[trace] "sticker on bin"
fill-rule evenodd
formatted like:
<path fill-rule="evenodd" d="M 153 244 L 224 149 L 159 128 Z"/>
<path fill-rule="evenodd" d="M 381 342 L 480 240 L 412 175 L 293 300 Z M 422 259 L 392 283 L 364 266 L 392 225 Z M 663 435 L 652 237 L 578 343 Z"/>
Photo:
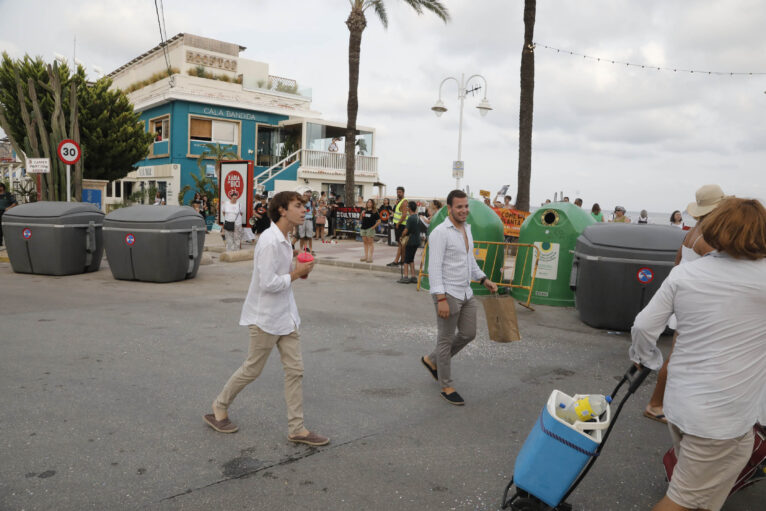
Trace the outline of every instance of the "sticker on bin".
<path fill-rule="evenodd" d="M 654 279 L 654 274 L 652 269 L 645 267 L 638 270 L 637 277 L 640 283 L 646 284 L 650 283 Z"/>
<path fill-rule="evenodd" d="M 135 239 L 134 235 L 130 233 L 125 236 L 125 241 L 128 246 L 133 246 L 136 240 Z"/>
<path fill-rule="evenodd" d="M 31 229 L 27 228 L 26 228 L 22 230 L 22 235 L 24 239 L 30 239 L 32 235 L 32 233 Z"/>

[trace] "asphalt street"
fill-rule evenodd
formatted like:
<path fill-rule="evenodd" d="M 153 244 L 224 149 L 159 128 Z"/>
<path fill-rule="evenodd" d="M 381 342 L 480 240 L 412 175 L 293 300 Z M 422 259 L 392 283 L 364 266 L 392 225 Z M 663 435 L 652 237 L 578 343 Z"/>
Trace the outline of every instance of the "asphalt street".
<path fill-rule="evenodd" d="M 539 306 L 533 312 L 517 306 L 523 341 L 505 345 L 488 341 L 485 320 L 480 313 L 478 338 L 453 360 L 454 384 L 468 403 L 463 407 L 452 406 L 439 397 L 438 386 L 418 361 L 435 343 L 435 313 L 428 293 L 394 281 L 398 274 L 319 265 L 307 280 L 294 283 L 302 324 L 306 426 L 332 438 L 331 444 L 318 449 L 288 443 L 281 365 L 273 353 L 260 379 L 244 390 L 229 410 L 240 431 L 230 436 L 214 432 L 201 420 L 228 377 L 243 362 L 248 346 L 247 329 L 237 324 L 250 278 L 251 262 L 215 263 L 201 267 L 196 279 L 168 284 L 115 281 L 105 263 L 99 272 L 66 277 L 14 274 L 7 262 L 0 266 L 0 510 L 193 510 L 216 509 L 293 510 L 496 510 L 517 454 L 552 389 L 573 393 L 609 393 L 628 366 L 629 337 L 592 329 L 580 323 L 574 310 Z M 626 406 L 600 459 L 570 500 L 576 510 L 647 510 L 662 496 L 666 487 L 660 458 L 671 442 L 665 426 L 641 417 L 654 383 L 654 374 Z M 766 483 L 731 497 L 724 510 L 763 511 Z M 660 345 L 667 351 L 671 339 L 663 338 Z"/>

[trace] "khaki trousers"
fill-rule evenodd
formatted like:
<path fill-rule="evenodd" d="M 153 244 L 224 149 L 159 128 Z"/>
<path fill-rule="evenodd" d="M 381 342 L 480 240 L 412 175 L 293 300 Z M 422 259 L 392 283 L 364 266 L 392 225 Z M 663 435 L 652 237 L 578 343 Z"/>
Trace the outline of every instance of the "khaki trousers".
<path fill-rule="evenodd" d="M 215 401 L 218 408 L 227 409 L 239 392 L 260 375 L 272 350 L 276 346 L 279 351 L 284 370 L 284 386 L 288 420 L 288 436 L 294 436 L 300 434 L 304 428 L 302 401 L 302 380 L 304 371 L 301 353 L 300 338 L 298 329 L 287 335 L 275 335 L 267 333 L 255 325 L 250 325 L 250 344 L 248 357 L 239 369 L 232 375 Z"/>
<path fill-rule="evenodd" d="M 440 386 L 444 388 L 452 386 L 451 371 L 451 359 L 475 338 L 477 325 L 477 303 L 474 297 L 462 300 L 446 294 L 447 302 L 449 306 L 450 314 L 447 318 L 438 317 L 438 304 L 436 295 L 432 295 L 437 315 L 437 344 L 435 350 L 427 357 L 436 364 Z"/>

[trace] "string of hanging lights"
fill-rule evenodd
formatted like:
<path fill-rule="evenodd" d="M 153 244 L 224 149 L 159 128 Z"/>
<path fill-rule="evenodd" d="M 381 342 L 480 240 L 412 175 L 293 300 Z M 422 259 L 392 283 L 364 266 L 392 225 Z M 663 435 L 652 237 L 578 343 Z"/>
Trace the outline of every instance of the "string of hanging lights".
<path fill-rule="evenodd" d="M 665 71 L 703 75 L 732 76 L 759 76 L 766 75 L 766 72 L 742 72 L 720 71 L 689 69 L 678 67 L 657 66 L 645 64 L 639 64 L 616 59 L 592 56 L 573 51 L 558 48 L 538 43 L 533 43 L 531 51 L 542 48 L 561 54 L 578 57 L 588 60 L 625 66 L 658 71 Z"/>

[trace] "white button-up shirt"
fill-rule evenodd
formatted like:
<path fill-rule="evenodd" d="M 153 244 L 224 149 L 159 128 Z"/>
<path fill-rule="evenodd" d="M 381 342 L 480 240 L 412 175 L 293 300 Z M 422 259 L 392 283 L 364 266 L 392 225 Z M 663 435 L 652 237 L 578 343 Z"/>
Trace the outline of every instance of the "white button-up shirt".
<path fill-rule="evenodd" d="M 268 333 L 276 335 L 287 335 L 300 327 L 300 320 L 291 285 L 292 247 L 276 223 L 272 223 L 270 227 L 262 233 L 254 249 L 254 263 L 252 277 L 247 297 L 243 306 L 240 321 L 241 326 L 255 325 Z"/>
<path fill-rule="evenodd" d="M 463 234 L 448 217 L 430 233 L 428 243 L 429 247 L 428 254 L 429 259 L 428 274 L 431 294 L 447 294 L 461 300 L 471 298 L 473 294 L 470 285 L 471 280 L 480 280 L 485 275 L 477 264 L 473 252 L 473 240 L 471 232 L 471 226 L 467 223 L 463 224 L 468 241 L 468 249 L 467 251 Z"/>
<path fill-rule="evenodd" d="M 632 344 L 629 353 L 632 360 L 652 369 L 660 369 L 662 356 L 655 344 L 672 312 L 676 314 L 678 335 L 668 367 L 668 377 L 663 406 L 667 419 L 686 433 L 710 439 L 731 439 L 746 433 L 757 422 L 766 423 L 766 259 L 755 261 L 733 259 L 725 254 L 714 252 L 698 260 L 676 266 L 647 306 L 636 316 L 632 331 Z"/>

